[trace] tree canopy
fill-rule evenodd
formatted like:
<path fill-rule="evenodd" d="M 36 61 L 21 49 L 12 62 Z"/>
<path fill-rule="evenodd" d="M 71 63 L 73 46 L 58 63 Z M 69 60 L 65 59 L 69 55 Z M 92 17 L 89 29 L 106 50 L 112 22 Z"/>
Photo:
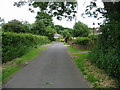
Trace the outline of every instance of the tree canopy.
<path fill-rule="evenodd" d="M 54 25 L 54 27 L 58 34 L 59 33 L 60 34 L 62 30 L 63 32 L 64 28 L 64 27 L 60 25 Z"/>
<path fill-rule="evenodd" d="M 29 2 L 25 1 L 18 1 L 20 2 L 15 2 L 14 5 L 15 6 L 19 7 L 23 5 L 28 4 L 30 6 L 34 7 L 35 8 L 39 8 L 39 12 L 44 12 L 48 14 L 53 17 L 55 17 L 59 20 L 62 20 L 63 16 L 65 18 L 68 18 L 68 20 L 73 20 L 71 19 L 75 17 L 75 14 L 77 11 L 76 12 L 77 2 L 49 2 L 51 1 L 47 2 L 38 2 L 32 1 L 34 2 L 27 1 Z M 34 12 L 34 9 L 33 11 L 31 7 L 28 9 L 32 12 Z"/>
<path fill-rule="evenodd" d="M 31 33 L 39 35 L 43 35 L 44 36 L 46 31 L 45 28 L 46 28 L 44 23 L 41 21 L 37 21 L 32 25 L 31 29 Z"/>
<path fill-rule="evenodd" d="M 86 25 L 79 21 L 80 22 L 75 23 L 74 27 L 72 28 L 74 28 L 73 31 L 73 36 L 75 37 L 79 37 L 79 36 L 83 37 L 87 37 L 89 33 L 89 28 L 86 26 L 88 25 Z"/>
<path fill-rule="evenodd" d="M 26 25 L 22 24 L 23 23 L 19 21 L 15 19 L 10 21 L 9 22 L 2 25 L 2 27 L 3 31 L 10 32 L 23 33 L 28 32 L 29 29 L 28 28 Z"/>
<path fill-rule="evenodd" d="M 45 36 L 46 36 L 52 41 L 54 41 L 54 35 L 56 32 L 51 26 L 47 26 L 46 29 Z"/>
<path fill-rule="evenodd" d="M 48 14 L 44 12 L 37 12 L 37 16 L 35 17 L 36 19 L 36 23 L 37 21 L 41 21 L 45 24 L 46 28 L 48 26 L 53 26 L 53 22 L 52 17 Z"/>
<path fill-rule="evenodd" d="M 62 31 L 61 32 L 61 33 L 64 38 L 69 37 L 70 37 L 70 34 L 68 30 L 66 29 Z"/>

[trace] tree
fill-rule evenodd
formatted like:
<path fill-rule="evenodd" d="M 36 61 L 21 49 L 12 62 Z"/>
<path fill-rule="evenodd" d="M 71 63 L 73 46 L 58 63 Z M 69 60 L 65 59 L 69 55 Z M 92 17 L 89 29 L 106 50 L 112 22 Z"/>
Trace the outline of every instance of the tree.
<path fill-rule="evenodd" d="M 0 17 L 0 26 L 4 23 L 4 19 Z"/>
<path fill-rule="evenodd" d="M 75 17 L 75 13 L 78 12 L 76 10 L 77 4 L 76 0 L 75 0 L 72 2 L 64 2 L 66 1 L 62 2 L 51 2 L 51 0 L 48 2 L 36 2 L 33 0 L 31 0 L 27 2 L 28 1 L 22 1 L 16 2 L 15 1 L 14 6 L 21 7 L 21 6 L 26 4 L 26 3 L 30 6 L 33 6 L 35 8 L 39 8 L 40 11 L 38 12 L 44 12 L 52 16 L 52 17 L 56 17 L 58 20 L 62 20 L 63 17 L 68 18 L 68 20 L 73 20 L 71 19 Z M 31 9 L 33 8 L 28 9 L 32 12 L 33 12 L 35 11 Z M 34 2 L 29 2 L 32 1 Z"/>
<path fill-rule="evenodd" d="M 66 29 L 63 31 L 61 31 L 62 36 L 65 38 L 65 42 L 67 43 L 70 36 L 70 34 L 68 30 Z"/>
<path fill-rule="evenodd" d="M 83 37 L 87 37 L 89 33 L 89 28 L 86 26 L 88 25 L 86 25 L 79 21 L 80 22 L 75 23 L 74 27 L 72 28 L 74 28 L 73 32 L 73 36 L 76 37 L 80 36 Z"/>
<path fill-rule="evenodd" d="M 120 60 L 120 54 L 119 52 L 120 48 L 120 44 L 119 40 L 120 36 L 120 29 L 119 31 L 120 27 L 120 2 L 114 2 L 116 3 L 108 2 L 104 2 L 104 7 L 106 8 L 97 8 L 96 3 L 96 2 L 90 2 L 93 3 L 87 7 L 92 10 L 87 10 L 89 11 L 93 11 L 88 13 L 89 14 L 92 16 L 96 16 L 96 18 L 100 19 L 98 18 L 101 18 L 95 15 L 98 15 L 95 13 L 102 13 L 102 15 L 105 19 L 103 24 L 100 26 L 100 30 L 102 34 L 98 35 L 98 39 L 96 43 L 95 42 L 95 46 L 92 50 L 90 54 L 90 56 L 89 60 L 97 66 L 105 70 L 108 74 L 109 75 L 117 79 L 115 80 L 118 80 L 118 85 L 120 88 L 119 82 L 120 84 L 119 78 L 120 80 L 120 62 L 119 64 Z M 95 6 L 96 8 L 96 9 L 94 8 Z M 94 3 L 94 6 L 93 4 Z"/>
<path fill-rule="evenodd" d="M 63 29 L 67 29 L 70 34 L 70 36 L 73 36 L 73 29 L 69 28 L 65 28 Z"/>
<path fill-rule="evenodd" d="M 54 41 L 54 35 L 56 32 L 51 26 L 47 26 L 46 30 L 45 35 L 46 36 L 52 41 Z"/>
<path fill-rule="evenodd" d="M 28 27 L 26 25 L 22 24 L 23 23 L 19 21 L 15 19 L 16 20 L 12 20 L 7 23 L 3 24 L 2 27 L 3 31 L 10 32 L 22 33 L 26 33 L 28 29 Z"/>
<path fill-rule="evenodd" d="M 41 21 L 37 21 L 32 25 L 31 29 L 31 33 L 39 35 L 43 35 L 44 36 L 46 31 L 45 28 L 45 24 Z"/>
<path fill-rule="evenodd" d="M 54 27 L 58 34 L 59 33 L 60 34 L 62 30 L 63 32 L 64 28 L 64 27 L 60 25 L 55 25 Z"/>
<path fill-rule="evenodd" d="M 36 21 L 41 21 L 45 24 L 46 28 L 48 26 L 53 26 L 53 22 L 51 21 L 53 21 L 51 16 L 48 14 L 44 12 L 37 12 L 37 16 L 35 17 L 36 19 Z"/>
<path fill-rule="evenodd" d="M 47 28 L 44 23 L 40 20 L 38 21 L 37 21 L 33 24 L 32 25 L 31 29 L 31 33 L 39 35 L 46 36 L 52 41 L 54 40 L 54 35 L 56 32 L 51 26 L 47 26 Z"/>
<path fill-rule="evenodd" d="M 64 38 L 66 37 L 70 37 L 70 34 L 68 30 L 66 29 L 61 32 L 61 33 Z"/>

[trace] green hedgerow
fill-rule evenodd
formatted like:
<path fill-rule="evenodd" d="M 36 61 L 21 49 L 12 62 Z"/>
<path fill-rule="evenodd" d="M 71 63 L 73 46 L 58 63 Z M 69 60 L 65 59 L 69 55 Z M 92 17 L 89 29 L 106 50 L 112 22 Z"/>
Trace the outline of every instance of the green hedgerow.
<path fill-rule="evenodd" d="M 30 47 L 34 47 L 38 45 L 43 45 L 41 44 L 49 43 L 50 41 L 47 37 L 43 36 L 35 35 L 31 34 L 27 34 L 19 33 L 20 34 L 16 33 L 8 32 L 3 32 L 2 35 L 2 61 L 3 63 L 9 61 L 13 59 L 21 56 L 25 54 Z"/>

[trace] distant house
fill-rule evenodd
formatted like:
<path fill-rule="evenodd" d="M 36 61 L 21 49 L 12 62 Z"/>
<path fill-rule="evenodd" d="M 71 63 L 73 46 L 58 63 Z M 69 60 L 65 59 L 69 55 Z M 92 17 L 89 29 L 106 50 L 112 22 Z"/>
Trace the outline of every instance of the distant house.
<path fill-rule="evenodd" d="M 57 39 L 60 37 L 61 38 L 63 38 L 61 35 L 56 33 L 55 35 L 54 33 L 54 38 Z"/>

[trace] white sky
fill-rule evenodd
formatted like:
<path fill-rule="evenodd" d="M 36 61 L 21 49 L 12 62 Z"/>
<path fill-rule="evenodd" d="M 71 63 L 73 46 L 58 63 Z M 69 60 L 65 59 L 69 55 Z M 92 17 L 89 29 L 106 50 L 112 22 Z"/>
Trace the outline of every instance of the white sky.
<path fill-rule="evenodd" d="M 15 6 L 13 6 L 13 4 L 15 1 L 19 1 L 17 0 L 8 0 L 10 1 L 6 0 L 0 0 L 0 17 L 4 18 L 5 22 L 7 22 L 11 20 L 16 19 L 22 21 L 28 21 L 29 23 L 33 23 L 35 20 L 36 13 L 32 13 L 29 11 L 28 10 L 28 5 L 25 5 L 20 8 L 19 8 Z M 89 5 L 89 4 L 91 0 L 78 0 L 78 12 L 76 16 L 77 16 L 77 21 L 80 21 L 86 24 L 90 27 L 98 27 L 98 25 L 94 25 L 94 26 L 92 25 L 94 21 L 95 23 L 100 22 L 103 20 L 99 20 L 99 21 L 93 18 L 87 18 L 89 17 L 83 18 L 82 19 L 81 15 L 85 10 L 86 6 Z M 59 21 L 55 18 L 53 18 L 54 23 L 57 25 L 63 25 L 61 26 L 72 28 L 74 26 L 75 20 L 71 21 L 67 21 L 65 20 Z M 103 4 L 101 0 L 97 0 L 97 5 L 101 7 L 103 7 Z"/>

